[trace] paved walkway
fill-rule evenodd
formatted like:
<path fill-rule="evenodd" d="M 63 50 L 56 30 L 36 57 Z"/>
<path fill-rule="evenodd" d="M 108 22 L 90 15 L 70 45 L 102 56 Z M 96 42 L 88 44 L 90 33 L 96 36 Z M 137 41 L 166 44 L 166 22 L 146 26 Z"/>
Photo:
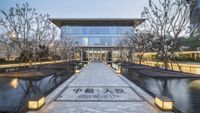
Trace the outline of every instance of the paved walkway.
<path fill-rule="evenodd" d="M 122 76 L 122 78 L 118 75 L 109 67 L 103 63 L 91 63 L 86 67 L 82 69 L 80 74 L 75 75 L 59 87 L 47 97 L 47 102 L 41 110 L 35 112 L 44 113 L 156 113 L 161 112 L 151 103 L 147 102 L 147 96 L 149 95 L 145 96 L 144 92 L 139 91 L 138 87 L 128 84 L 131 82 L 126 80 Z M 33 112 L 28 112 L 31 113 Z"/>

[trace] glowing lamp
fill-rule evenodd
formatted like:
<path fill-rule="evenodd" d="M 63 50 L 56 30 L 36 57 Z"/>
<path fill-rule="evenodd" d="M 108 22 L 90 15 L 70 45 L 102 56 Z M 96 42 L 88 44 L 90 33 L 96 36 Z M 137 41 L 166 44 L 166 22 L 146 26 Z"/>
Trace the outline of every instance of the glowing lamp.
<path fill-rule="evenodd" d="M 79 68 L 78 70 L 77 68 L 75 71 L 76 74 L 79 74 L 80 72 Z"/>
<path fill-rule="evenodd" d="M 155 103 L 160 109 L 164 110 L 169 111 L 173 109 L 173 101 L 167 97 L 165 96 L 161 96 L 159 97 L 155 97 Z"/>
<path fill-rule="evenodd" d="M 121 70 L 119 69 L 117 69 L 116 72 L 116 74 L 121 74 Z"/>
<path fill-rule="evenodd" d="M 45 103 L 45 97 L 44 96 L 40 96 L 42 97 L 33 98 L 28 101 L 28 106 L 29 110 L 37 110 L 41 108 Z"/>
<path fill-rule="evenodd" d="M 84 64 L 84 68 L 85 67 L 88 65 Z"/>
<path fill-rule="evenodd" d="M 117 66 L 116 72 L 117 74 L 121 74 L 121 67 L 119 66 Z"/>

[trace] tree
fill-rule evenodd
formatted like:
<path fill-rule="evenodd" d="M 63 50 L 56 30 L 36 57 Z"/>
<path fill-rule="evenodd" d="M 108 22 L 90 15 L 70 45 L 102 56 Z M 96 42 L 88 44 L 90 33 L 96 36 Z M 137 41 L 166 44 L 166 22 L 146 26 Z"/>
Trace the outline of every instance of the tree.
<path fill-rule="evenodd" d="M 143 24 L 141 25 L 135 29 L 129 29 L 127 32 L 126 36 L 121 39 L 118 43 L 118 48 L 119 46 L 121 51 L 122 50 L 124 54 L 127 58 L 129 62 L 133 62 L 133 54 L 136 54 L 136 57 L 140 58 L 139 59 L 139 63 L 141 64 L 144 54 L 144 53 L 149 51 L 152 45 L 152 34 L 150 34 L 150 33 L 147 29 L 143 29 L 146 28 L 146 24 Z"/>
<path fill-rule="evenodd" d="M 35 62 L 38 58 L 40 61 L 40 58 L 45 58 L 43 57 L 47 58 L 49 55 L 49 46 L 53 41 L 54 43 L 56 36 L 57 38 L 57 30 L 55 26 L 48 20 L 49 16 L 48 14 L 44 15 L 41 14 L 39 15 L 35 18 L 35 24 L 34 24 L 35 26 L 33 30 L 33 37 L 31 45 L 33 48 Z"/>
<path fill-rule="evenodd" d="M 14 49 L 19 53 L 23 54 L 22 57 L 21 61 L 25 60 L 23 59 L 28 59 L 29 63 L 29 66 L 32 67 L 32 60 L 35 59 L 42 53 L 41 50 L 45 51 L 47 49 L 48 45 L 52 42 L 55 37 L 51 35 L 53 34 L 51 33 L 55 31 L 55 26 L 53 26 L 49 20 L 48 21 L 49 16 L 48 14 L 42 15 L 44 14 L 38 14 L 35 9 L 29 7 L 28 3 L 26 3 L 21 5 L 17 3 L 15 7 L 11 7 L 8 11 L 2 10 L 1 11 L 3 18 L 1 18 L 0 23 L 4 31 L 8 34 L 7 39 L 8 42 L 12 43 Z M 41 46 L 47 47 L 44 49 L 40 49 Z"/>
<path fill-rule="evenodd" d="M 3 47 L 4 47 L 6 51 L 5 55 L 6 53 L 6 57 L 8 61 L 9 61 L 12 54 L 12 43 L 7 40 L 8 38 L 7 39 L 6 34 L 1 34 L 0 37 L 0 45 L 1 43 Z"/>
<path fill-rule="evenodd" d="M 169 61 L 175 57 L 175 52 L 180 50 L 181 46 L 179 40 L 180 37 L 181 39 L 181 35 L 190 27 L 191 29 L 192 27 L 189 26 L 190 19 L 192 6 L 194 6 L 195 2 L 191 0 L 159 0 L 156 4 L 154 0 L 149 0 L 149 7 L 145 7 L 142 16 L 146 18 L 153 31 L 152 31 L 154 35 L 153 40 L 154 50 L 157 51 L 158 56 L 159 60 L 163 62 L 164 64 L 165 69 L 168 69 L 168 65 Z M 191 32 L 195 30 L 189 29 Z M 193 27 L 193 28 L 194 29 L 197 27 Z"/>
<path fill-rule="evenodd" d="M 49 55 L 49 48 L 47 46 L 43 45 L 39 45 L 38 50 L 35 51 L 37 52 L 36 55 L 37 55 L 36 60 L 45 59 L 47 59 Z"/>
<path fill-rule="evenodd" d="M 58 49 L 61 43 L 59 40 L 55 40 L 53 43 L 52 49 L 53 51 L 53 55 L 57 55 L 55 54 L 59 55 Z"/>
<path fill-rule="evenodd" d="M 125 61 L 124 56 L 123 58 L 123 53 L 125 53 L 124 48 L 124 43 L 123 39 L 119 39 L 117 43 L 117 47 L 119 51 L 119 60 L 121 61 Z"/>
<path fill-rule="evenodd" d="M 3 13 L 4 18 L 2 18 L 0 22 L 3 27 L 5 30 L 6 31 L 11 33 L 11 37 L 9 37 L 10 42 L 14 42 L 12 43 L 18 47 L 15 48 L 17 52 L 21 53 L 23 52 L 25 58 L 29 59 L 29 62 L 31 66 L 31 56 L 33 56 L 29 54 L 31 50 L 30 45 L 29 47 L 30 41 L 31 28 L 32 26 L 33 20 L 32 20 L 36 14 L 34 9 L 29 8 L 28 4 L 24 4 L 21 6 L 17 4 L 16 3 L 16 7 L 12 7 L 8 10 L 10 11 L 5 11 L 1 10 L 2 15 Z M 27 52 L 24 52 L 25 51 Z M 25 54 L 26 53 L 28 54 Z"/>
<path fill-rule="evenodd" d="M 75 43 L 73 39 L 70 37 L 64 37 L 63 35 L 62 40 L 62 48 L 61 46 L 62 50 L 61 49 L 62 53 L 61 51 L 63 57 L 64 57 L 65 60 L 69 60 L 74 59 L 73 56 L 74 58 L 74 53 L 75 51 L 73 50 L 77 47 L 75 47 Z"/>
<path fill-rule="evenodd" d="M 131 28 L 126 31 L 126 35 L 122 38 L 120 38 L 118 42 L 118 46 L 122 52 L 122 55 L 125 55 L 128 60 L 128 62 L 133 62 L 133 54 L 135 51 L 136 46 L 135 43 L 135 29 Z"/>
<path fill-rule="evenodd" d="M 50 55 L 52 57 L 52 61 L 53 59 L 55 63 L 55 56 L 60 57 L 61 57 L 62 52 L 61 54 L 63 46 L 63 45 L 61 41 L 59 40 L 61 39 L 58 39 L 54 40 L 50 47 L 51 50 Z"/>
<path fill-rule="evenodd" d="M 152 40 L 151 40 L 153 35 L 149 33 L 145 33 L 144 31 L 138 31 L 135 37 L 135 51 L 137 56 L 135 57 L 138 57 L 139 61 L 139 64 L 143 63 L 142 62 L 143 57 L 145 52 L 147 52 L 151 50 L 152 44 Z"/>

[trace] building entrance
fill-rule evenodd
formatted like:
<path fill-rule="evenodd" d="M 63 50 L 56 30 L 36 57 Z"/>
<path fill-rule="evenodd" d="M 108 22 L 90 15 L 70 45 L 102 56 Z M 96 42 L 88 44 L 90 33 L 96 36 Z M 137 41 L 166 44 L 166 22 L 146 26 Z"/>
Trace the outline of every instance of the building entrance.
<path fill-rule="evenodd" d="M 88 55 L 87 57 L 89 58 L 89 61 L 107 61 L 108 60 L 107 55 L 108 57 L 108 51 L 104 50 L 94 50 L 90 51 L 91 50 L 87 51 Z"/>
<path fill-rule="evenodd" d="M 89 49 L 83 49 L 81 53 L 81 59 L 82 57 L 81 61 L 85 62 L 92 61 L 101 61 L 112 62 L 112 50 L 106 49 L 95 48 L 91 48 Z"/>

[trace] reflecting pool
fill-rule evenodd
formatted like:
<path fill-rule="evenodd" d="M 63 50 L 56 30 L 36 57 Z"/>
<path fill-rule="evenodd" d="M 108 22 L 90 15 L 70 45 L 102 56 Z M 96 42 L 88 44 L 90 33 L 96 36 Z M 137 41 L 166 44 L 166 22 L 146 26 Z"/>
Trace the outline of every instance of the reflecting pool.
<path fill-rule="evenodd" d="M 171 98 L 173 100 L 174 100 L 176 108 L 178 108 L 181 112 L 186 113 L 200 113 L 200 79 L 194 78 L 158 78 L 148 77 L 140 74 L 135 70 L 130 69 L 126 68 L 123 68 L 122 71 L 124 76 L 146 90 L 148 93 L 154 95 L 152 96 L 157 96 L 164 95 Z"/>
<path fill-rule="evenodd" d="M 27 110 L 27 102 L 29 98 L 42 95 L 46 95 L 48 94 L 55 88 L 68 78 L 73 74 L 73 70 L 72 72 L 64 72 L 59 74 L 55 74 L 44 77 L 40 77 L 24 78 L 18 78 L 4 77 L 0 77 L 0 112 L 4 112 L 2 111 L 9 112 L 23 112 Z"/>

